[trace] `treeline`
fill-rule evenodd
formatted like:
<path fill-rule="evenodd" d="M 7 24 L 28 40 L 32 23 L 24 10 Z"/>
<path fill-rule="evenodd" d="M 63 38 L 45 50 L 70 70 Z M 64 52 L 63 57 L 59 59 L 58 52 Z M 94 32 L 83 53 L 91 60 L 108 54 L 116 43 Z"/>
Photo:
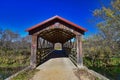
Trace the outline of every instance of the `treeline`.
<path fill-rule="evenodd" d="M 19 36 L 21 35 L 16 32 L 12 32 L 14 31 L 8 30 L 9 29 L 3 30 L 1 27 L 0 32 L 0 49 L 5 50 L 15 50 L 16 51 L 20 49 L 29 49 L 30 47 L 30 39 L 31 41 L 30 36 L 23 37 Z"/>
<path fill-rule="evenodd" d="M 96 9 L 93 13 L 93 14 L 98 22 L 97 25 L 98 33 L 91 36 L 84 40 L 83 50 L 86 58 L 85 59 L 85 65 L 86 65 L 91 68 L 99 72 L 99 70 L 102 74 L 106 73 L 111 75 L 109 76 L 113 76 L 114 74 L 114 78 L 116 78 L 115 75 L 119 73 L 120 75 L 119 71 L 120 73 L 120 67 L 119 69 L 120 63 L 120 0 L 111 0 L 111 4 L 108 6 L 102 6 L 102 8 L 98 9 Z"/>
<path fill-rule="evenodd" d="M 9 67 L 13 66 L 15 67 L 23 65 L 23 66 L 28 64 L 30 55 L 30 40 L 31 42 L 30 36 L 22 37 L 21 36 L 19 33 L 11 31 L 12 30 L 4 29 L 0 28 L 0 67 L 6 67 L 11 66 Z"/>
<path fill-rule="evenodd" d="M 105 59 L 105 63 L 108 64 L 109 62 L 109 58 L 113 57 L 114 56 L 119 57 L 120 53 L 120 0 L 113 0 L 115 1 L 111 1 L 111 6 L 106 6 L 108 7 L 103 6 L 102 8 L 98 9 L 96 9 L 93 13 L 95 14 L 93 14 L 97 19 L 100 22 L 97 24 L 97 28 L 99 32 L 97 34 L 93 35 L 92 36 L 87 38 L 86 40 L 85 38 L 84 45 L 84 53 L 90 57 L 91 57 L 93 61 L 93 65 L 96 58 L 97 59 Z"/>

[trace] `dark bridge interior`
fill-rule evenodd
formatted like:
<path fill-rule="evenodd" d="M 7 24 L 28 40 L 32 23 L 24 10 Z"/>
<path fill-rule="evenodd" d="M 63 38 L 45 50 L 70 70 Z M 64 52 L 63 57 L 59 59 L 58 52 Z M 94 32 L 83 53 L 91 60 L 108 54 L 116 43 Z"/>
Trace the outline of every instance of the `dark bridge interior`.
<path fill-rule="evenodd" d="M 52 52 L 46 57 L 42 60 L 41 60 L 40 64 L 41 64 L 49 60 L 50 59 L 55 58 L 68 57 L 68 56 L 65 51 L 66 50 L 55 50 Z"/>

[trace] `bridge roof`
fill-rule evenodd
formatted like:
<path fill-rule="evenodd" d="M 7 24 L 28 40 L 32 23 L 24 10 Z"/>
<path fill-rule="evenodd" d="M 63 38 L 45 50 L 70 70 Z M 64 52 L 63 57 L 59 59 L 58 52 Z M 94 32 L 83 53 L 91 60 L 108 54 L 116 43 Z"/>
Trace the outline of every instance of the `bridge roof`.
<path fill-rule="evenodd" d="M 32 26 L 32 27 L 27 29 L 26 31 L 30 32 L 31 31 L 35 29 L 43 26 L 43 25 L 50 24 L 57 22 L 58 22 L 68 25 L 72 26 L 74 28 L 78 29 L 79 32 L 79 30 L 85 32 L 88 30 L 84 28 L 76 24 L 75 24 L 72 22 L 63 18 L 59 16 L 55 16 L 53 17 L 48 19 L 40 23 L 35 25 L 36 26 Z"/>
<path fill-rule="evenodd" d="M 55 16 L 38 24 L 32 27 L 27 29 L 26 31 L 30 32 L 29 33 L 29 35 L 33 35 L 34 34 L 38 36 L 39 37 L 41 37 L 46 40 L 53 43 L 58 43 L 56 42 L 64 43 L 74 37 L 75 37 L 76 33 L 85 34 L 83 33 L 87 31 L 86 29 L 71 22 L 59 16 Z"/>

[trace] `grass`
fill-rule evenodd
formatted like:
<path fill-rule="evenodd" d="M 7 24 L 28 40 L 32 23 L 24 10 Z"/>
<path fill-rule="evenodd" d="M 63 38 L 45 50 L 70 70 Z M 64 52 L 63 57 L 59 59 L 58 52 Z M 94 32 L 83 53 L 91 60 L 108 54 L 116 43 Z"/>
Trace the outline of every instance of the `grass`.
<path fill-rule="evenodd" d="M 32 70 L 27 70 L 22 72 L 15 77 L 10 80 L 29 80 L 33 77 L 35 73 L 39 71 L 38 69 L 34 69 Z"/>
<path fill-rule="evenodd" d="M 109 65 L 105 66 L 104 67 L 102 60 L 101 63 L 96 66 L 93 66 L 91 60 L 90 60 L 86 58 L 86 60 L 84 57 L 84 62 L 85 64 L 88 68 L 93 70 L 111 79 L 112 80 L 120 80 L 116 77 L 120 77 L 117 75 L 120 75 L 120 58 L 111 58 Z M 97 60 L 96 59 L 95 63 L 99 62 Z"/>
<path fill-rule="evenodd" d="M 15 56 L 10 57 L 12 56 L 0 56 L 0 65 L 1 63 L 0 67 L 13 67 L 20 66 L 29 65 L 29 57 L 27 57 L 23 55 L 13 55 Z"/>
<path fill-rule="evenodd" d="M 30 58 L 28 53 L 28 55 L 24 55 L 20 53 L 11 53 L 11 55 L 9 50 L 8 52 L 10 53 L 8 54 L 9 53 L 3 54 L 0 53 L 0 80 L 3 80 L 8 77 L 12 75 L 13 74 L 14 74 L 19 71 L 23 69 L 24 68 L 29 65 L 29 60 Z"/>
<path fill-rule="evenodd" d="M 111 79 L 109 80 L 120 80 L 120 79 L 117 78 L 120 73 L 120 67 L 88 67 L 91 69 L 109 78 Z"/>

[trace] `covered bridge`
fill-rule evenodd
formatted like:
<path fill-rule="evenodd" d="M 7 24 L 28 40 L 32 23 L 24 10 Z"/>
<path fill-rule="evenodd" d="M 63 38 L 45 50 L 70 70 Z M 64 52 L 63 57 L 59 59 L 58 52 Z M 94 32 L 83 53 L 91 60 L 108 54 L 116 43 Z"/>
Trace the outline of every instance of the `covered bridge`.
<path fill-rule="evenodd" d="M 61 43 L 62 47 L 62 50 L 64 50 L 66 55 L 79 67 L 83 66 L 82 51 L 82 35 L 84 35 L 84 34 L 87 30 L 82 27 L 75 24 L 59 16 L 55 16 L 38 24 L 26 30 L 27 31 L 29 32 L 29 36 L 30 34 L 32 38 L 31 47 L 31 52 L 30 65 L 34 68 L 41 63 L 42 63 L 43 60 L 46 59 L 47 56 L 53 51 L 54 51 L 54 45 L 57 43 Z"/>

